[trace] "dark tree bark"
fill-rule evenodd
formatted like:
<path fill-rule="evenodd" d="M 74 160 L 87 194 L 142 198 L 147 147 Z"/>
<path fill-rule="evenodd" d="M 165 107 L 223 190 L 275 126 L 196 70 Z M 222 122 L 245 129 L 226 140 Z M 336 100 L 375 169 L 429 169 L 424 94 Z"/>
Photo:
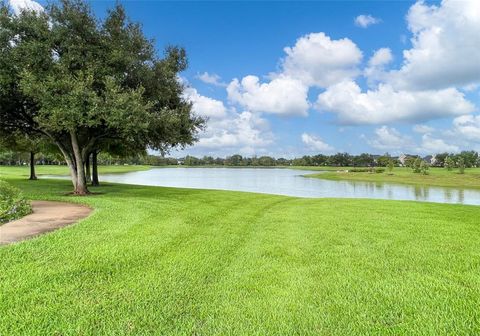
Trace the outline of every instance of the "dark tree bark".
<path fill-rule="evenodd" d="M 92 181 L 91 175 L 90 162 L 90 157 L 91 153 L 87 154 L 85 161 L 85 166 L 86 182 L 89 183 Z"/>
<path fill-rule="evenodd" d="M 30 152 L 30 175 L 29 180 L 37 180 L 37 179 L 35 171 L 35 154 L 34 152 Z"/>
<path fill-rule="evenodd" d="M 76 186 L 74 190 L 74 195 L 85 195 L 89 194 L 88 188 L 87 188 L 83 158 L 82 153 L 79 146 L 77 134 L 71 130 L 70 134 L 71 142 L 76 170 L 77 177 Z"/>
<path fill-rule="evenodd" d="M 98 169 L 98 162 L 97 158 L 98 152 L 97 150 L 94 150 L 92 154 L 92 186 L 99 186 Z"/>

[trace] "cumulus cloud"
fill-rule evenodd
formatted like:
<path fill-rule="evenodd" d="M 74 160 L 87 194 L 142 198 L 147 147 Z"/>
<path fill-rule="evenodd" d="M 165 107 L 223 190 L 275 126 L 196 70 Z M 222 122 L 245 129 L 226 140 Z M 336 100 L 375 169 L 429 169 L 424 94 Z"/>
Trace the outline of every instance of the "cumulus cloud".
<path fill-rule="evenodd" d="M 471 113 L 476 108 L 464 98 L 464 94 L 453 88 L 434 91 L 397 91 L 387 84 L 380 84 L 377 90 L 368 90 L 364 93 L 356 82 L 350 81 L 340 83 L 329 88 L 318 96 L 316 104 L 316 109 L 337 113 L 340 122 L 344 124 L 380 124 L 396 122 L 416 122 L 445 117 L 461 115 Z"/>
<path fill-rule="evenodd" d="M 274 79 L 269 82 L 261 83 L 258 77 L 250 75 L 245 77 L 241 81 L 234 79 L 227 87 L 228 97 L 230 101 L 239 104 L 248 110 L 254 112 L 262 112 L 281 115 L 294 115 L 307 116 L 309 105 L 307 97 L 308 89 L 303 83 L 296 79 L 285 76 L 281 76 Z"/>
<path fill-rule="evenodd" d="M 406 150 L 410 149 L 414 147 L 414 142 L 409 136 L 403 135 L 397 130 L 395 128 L 389 127 L 385 125 L 375 130 L 375 137 L 367 142 L 373 147 L 380 150 Z"/>
<path fill-rule="evenodd" d="M 453 121 L 453 127 L 454 133 L 458 136 L 474 142 L 480 143 L 480 115 L 466 115 L 455 118 Z"/>
<path fill-rule="evenodd" d="M 392 51 L 388 48 L 381 48 L 376 50 L 373 55 L 368 62 L 368 66 L 364 69 L 364 75 L 367 79 L 369 86 L 373 86 L 380 81 L 384 80 L 387 74 L 386 69 L 385 69 L 388 64 L 392 62 L 393 58 Z"/>
<path fill-rule="evenodd" d="M 426 125 L 418 124 L 413 126 L 413 131 L 420 134 L 432 133 L 434 130 L 435 129 L 431 127 Z"/>
<path fill-rule="evenodd" d="M 397 70 L 390 70 L 386 68 L 394 58 L 389 48 L 382 48 L 376 51 L 369 61 L 363 72 L 370 90 L 362 91 L 357 83 L 352 80 L 329 86 L 319 97 L 316 106 L 320 109 L 338 114 L 340 122 L 354 124 L 382 124 L 402 121 L 409 122 L 417 122 L 472 113 L 475 109 L 474 105 L 465 98 L 462 91 L 477 89 L 480 82 L 480 23 L 480 1 L 465 1 L 443 0 L 440 5 L 428 5 L 421 0 L 410 8 L 407 18 L 408 27 L 412 34 L 412 48 L 404 51 L 402 66 Z"/>
<path fill-rule="evenodd" d="M 222 101 L 216 100 L 202 95 L 194 88 L 188 88 L 184 89 L 184 95 L 185 99 L 189 100 L 193 105 L 193 111 L 198 115 L 203 117 L 214 118 L 221 118 L 226 116 L 226 108 Z"/>
<path fill-rule="evenodd" d="M 351 79 L 359 73 L 358 66 L 362 58 L 362 53 L 354 43 L 348 39 L 333 40 L 323 33 L 312 33 L 301 37 L 297 40 L 294 46 L 284 48 L 286 55 L 281 62 L 281 68 L 279 72 L 270 74 L 270 80 L 266 82 L 261 82 L 258 76 L 250 75 L 240 80 L 234 79 L 227 87 L 227 91 L 230 102 L 235 103 L 252 112 L 262 112 L 280 115 L 293 115 L 306 116 L 310 107 L 308 96 L 309 88 L 313 86 L 326 87 L 347 79 Z"/>
<path fill-rule="evenodd" d="M 318 137 L 307 133 L 303 133 L 301 136 L 302 142 L 306 145 L 307 145 L 309 149 L 316 151 L 323 152 L 330 152 L 334 151 L 334 148 L 328 144 Z"/>
<path fill-rule="evenodd" d="M 239 113 L 233 111 L 225 118 L 218 120 L 213 120 L 209 122 L 205 131 L 200 136 L 199 141 L 196 145 L 196 147 L 208 149 L 219 149 L 223 150 L 247 153 L 265 146 L 270 145 L 273 141 L 274 137 L 269 128 L 268 122 L 264 119 L 250 112 L 246 111 Z"/>
<path fill-rule="evenodd" d="M 42 12 L 44 9 L 39 3 L 32 0 L 10 0 L 9 2 L 10 6 L 16 15 L 20 14 L 22 10 L 29 10 L 33 11 Z"/>
<path fill-rule="evenodd" d="M 435 138 L 434 138 L 429 134 L 424 134 L 422 137 L 422 141 L 421 148 L 417 151 L 424 153 L 428 153 L 453 152 L 457 152 L 459 151 L 459 147 L 455 145 L 446 143 L 443 139 Z"/>
<path fill-rule="evenodd" d="M 307 86 L 313 86 L 326 87 L 346 79 L 352 78 L 359 73 L 357 67 L 362 58 L 362 53 L 358 47 L 348 38 L 333 40 L 328 36 L 322 32 L 305 35 L 298 39 L 293 47 L 287 47 L 283 49 L 287 55 L 282 62 L 282 73 L 287 76 L 300 80 Z"/>
<path fill-rule="evenodd" d="M 439 6 L 429 5 L 422 1 L 418 2 L 411 7 L 407 16 L 408 26 L 413 35 L 411 40 L 413 47 L 404 51 L 404 61 L 400 70 L 391 72 L 391 82 L 400 88 L 407 89 L 440 89 L 453 86 L 464 86 L 480 82 L 480 42 L 480 0 L 466 1 L 443 0 Z"/>
<path fill-rule="evenodd" d="M 393 60 L 393 57 L 390 49 L 388 48 L 381 48 L 377 50 L 376 50 L 374 54 L 369 61 L 369 66 L 380 66 L 385 65 L 389 63 Z"/>
<path fill-rule="evenodd" d="M 355 25 L 362 28 L 366 28 L 371 25 L 377 24 L 381 22 L 381 19 L 373 17 L 372 15 L 358 15 L 354 20 Z"/>
<path fill-rule="evenodd" d="M 195 77 L 207 84 L 208 84 L 221 87 L 226 87 L 227 84 L 223 82 L 222 83 L 221 77 L 216 74 L 210 74 L 207 72 L 203 72 L 205 73 L 199 74 Z"/>
<path fill-rule="evenodd" d="M 366 141 L 374 148 L 386 151 L 393 151 L 398 153 L 403 152 L 409 152 L 421 154 L 431 154 L 443 152 L 457 152 L 461 149 L 456 144 L 450 143 L 442 139 L 434 137 L 430 132 L 423 134 L 421 138 L 420 144 L 416 144 L 413 138 L 400 132 L 396 128 L 385 126 L 375 129 L 375 137 Z M 423 132 L 426 129 L 422 129 Z"/>

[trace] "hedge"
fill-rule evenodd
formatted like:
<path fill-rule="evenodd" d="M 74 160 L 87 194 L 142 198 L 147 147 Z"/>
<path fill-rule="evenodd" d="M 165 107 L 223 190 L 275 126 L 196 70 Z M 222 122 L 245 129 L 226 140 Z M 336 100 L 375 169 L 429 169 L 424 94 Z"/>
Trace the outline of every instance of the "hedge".
<path fill-rule="evenodd" d="M 30 203 L 24 198 L 22 192 L 17 188 L 11 185 L 4 181 L 0 181 L 0 225 L 10 221 L 24 216 L 28 214 L 32 211 Z"/>

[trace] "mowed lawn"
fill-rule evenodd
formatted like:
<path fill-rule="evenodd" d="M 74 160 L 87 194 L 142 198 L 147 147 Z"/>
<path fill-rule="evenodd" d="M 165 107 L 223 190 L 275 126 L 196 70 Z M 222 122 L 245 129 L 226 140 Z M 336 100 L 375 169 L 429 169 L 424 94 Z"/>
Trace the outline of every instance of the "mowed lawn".
<path fill-rule="evenodd" d="M 385 167 L 385 172 L 380 173 L 360 172 L 356 172 L 346 171 L 354 168 L 317 167 L 313 167 L 313 170 L 325 170 L 325 172 L 314 174 L 308 174 L 305 176 L 315 178 L 335 180 L 344 180 L 359 181 L 378 182 L 401 183 L 420 185 L 466 188 L 480 188 L 480 168 L 466 168 L 464 174 L 459 174 L 458 169 L 453 169 L 451 172 L 444 168 L 430 168 L 427 176 L 419 173 L 414 173 L 411 168 L 395 167 L 391 174 Z M 296 169 L 305 169 L 308 167 L 296 167 Z"/>
<path fill-rule="evenodd" d="M 98 166 L 98 170 L 100 174 L 108 174 L 125 173 L 129 172 L 147 170 L 151 168 L 151 166 L 139 165 L 114 165 L 102 166 Z M 46 175 L 70 175 L 69 168 L 65 165 L 36 165 L 35 168 L 37 176 Z M 0 166 L 0 178 L 5 178 L 6 176 L 23 177 L 21 176 L 29 178 L 30 170 L 29 166 Z"/>
<path fill-rule="evenodd" d="M 73 226 L 21 243 L 0 247 L 0 335 L 371 335 L 480 335 L 480 207 L 470 206 L 372 200 L 304 199 L 246 193 L 106 184 L 93 190 L 99 194 L 82 198 L 63 195 L 71 189 L 71 182 L 50 180 L 27 181 L 3 168 L 1 177 L 23 189 L 30 198 L 60 200 L 88 204 L 96 210 L 90 217 Z"/>

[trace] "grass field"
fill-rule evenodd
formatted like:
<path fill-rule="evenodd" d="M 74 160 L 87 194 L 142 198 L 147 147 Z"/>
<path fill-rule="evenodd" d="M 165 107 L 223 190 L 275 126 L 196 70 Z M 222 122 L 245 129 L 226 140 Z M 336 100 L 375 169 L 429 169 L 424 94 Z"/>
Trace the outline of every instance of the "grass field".
<path fill-rule="evenodd" d="M 96 209 L 92 215 L 78 224 L 22 243 L 0 247 L 0 335 L 360 335 L 475 335 L 480 333 L 480 207 L 393 201 L 363 200 L 304 199 L 246 193 L 106 184 L 96 189 L 100 194 L 88 197 L 63 196 L 72 188 L 70 182 L 50 180 L 27 181 L 16 168 L 0 168 L 0 177 L 19 187 L 32 199 L 62 200 L 87 204 Z"/>
<path fill-rule="evenodd" d="M 466 169 L 464 174 L 459 174 L 457 170 L 449 171 L 443 168 L 430 168 L 428 175 L 413 173 L 412 169 L 408 168 L 402 168 L 396 167 L 391 174 L 387 171 L 380 173 L 358 172 L 348 172 L 342 171 L 350 168 L 332 169 L 332 167 L 327 167 L 326 172 L 322 173 L 304 175 L 308 177 L 335 180 L 348 180 L 357 181 L 380 182 L 402 183 L 420 185 L 426 185 L 450 187 L 473 188 L 480 188 L 480 168 L 474 168 Z M 323 170 L 322 167 L 318 170 Z"/>
<path fill-rule="evenodd" d="M 124 173 L 136 171 L 147 170 L 151 168 L 151 166 L 137 165 L 121 165 L 117 166 L 112 165 L 108 166 L 98 166 L 99 174 L 107 174 Z M 36 165 L 36 172 L 38 176 L 45 175 L 69 175 L 70 173 L 68 167 L 64 165 L 60 166 L 52 165 Z M 30 173 L 29 166 L 0 166 L 0 178 L 7 176 L 19 176 L 28 177 Z"/>

